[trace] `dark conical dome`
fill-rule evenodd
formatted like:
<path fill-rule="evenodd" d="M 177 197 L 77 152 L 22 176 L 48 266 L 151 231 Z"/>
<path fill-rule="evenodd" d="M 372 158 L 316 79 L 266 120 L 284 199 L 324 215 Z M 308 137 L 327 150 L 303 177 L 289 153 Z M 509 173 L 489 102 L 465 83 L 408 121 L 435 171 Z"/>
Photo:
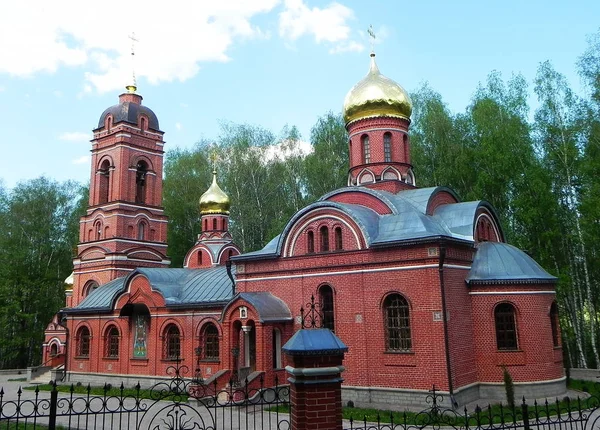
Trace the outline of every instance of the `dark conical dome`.
<path fill-rule="evenodd" d="M 135 125 L 139 125 L 139 115 L 145 115 L 148 119 L 148 129 L 160 131 L 158 118 L 154 112 L 149 108 L 141 104 L 142 97 L 140 95 L 133 93 L 126 93 L 121 95 L 119 104 L 117 104 L 106 109 L 101 115 L 98 124 L 98 128 L 104 127 L 107 116 L 112 115 L 113 119 L 112 123 L 116 124 L 120 122 L 126 122 Z"/>

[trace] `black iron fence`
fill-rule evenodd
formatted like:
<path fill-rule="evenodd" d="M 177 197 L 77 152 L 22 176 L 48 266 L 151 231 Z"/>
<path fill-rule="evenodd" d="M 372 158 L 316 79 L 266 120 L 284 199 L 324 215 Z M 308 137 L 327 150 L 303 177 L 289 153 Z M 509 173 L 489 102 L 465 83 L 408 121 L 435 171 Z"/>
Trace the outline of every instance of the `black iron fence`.
<path fill-rule="evenodd" d="M 461 410 L 451 409 L 443 406 L 443 396 L 437 392 L 434 386 L 426 398 L 429 407 L 419 413 L 404 412 L 372 417 L 350 417 L 344 430 L 420 430 L 429 428 L 436 430 L 442 428 L 460 430 L 590 430 L 599 428 L 600 408 L 600 399 L 595 395 L 583 399 L 579 397 L 573 399 L 566 397 L 560 400 L 527 403 L 524 397 L 519 404 L 509 406 L 501 404 L 492 405 L 482 408 L 478 406 L 471 410 L 465 408 Z"/>
<path fill-rule="evenodd" d="M 73 384 L 64 393 L 56 383 L 52 384 L 50 392 L 41 391 L 38 387 L 34 392 L 19 389 L 16 393 L 6 393 L 0 388 L 0 429 L 58 429 L 62 428 L 93 429 L 167 429 L 180 430 L 255 429 L 290 430 L 289 414 L 280 414 L 281 409 L 289 409 L 289 386 L 280 385 L 276 379 L 274 386 L 266 387 L 262 378 L 249 384 L 230 382 L 226 388 L 219 388 L 216 381 L 208 385 L 198 378 L 183 378 L 188 368 L 178 364 L 167 369 L 171 378 L 145 391 L 138 385 L 129 391 L 122 386 L 115 391 L 106 383 L 100 395 L 95 395 L 89 386 L 81 394 Z"/>

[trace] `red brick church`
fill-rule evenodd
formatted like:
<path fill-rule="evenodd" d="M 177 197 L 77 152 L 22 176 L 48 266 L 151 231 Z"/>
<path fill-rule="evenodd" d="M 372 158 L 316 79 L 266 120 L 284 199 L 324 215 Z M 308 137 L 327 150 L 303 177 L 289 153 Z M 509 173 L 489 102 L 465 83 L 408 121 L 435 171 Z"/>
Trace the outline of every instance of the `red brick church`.
<path fill-rule="evenodd" d="M 372 53 L 370 71 L 347 95 L 344 106 L 350 164 L 347 187 L 330 192 L 294 215 L 282 232 L 258 252 L 241 253 L 228 231 L 230 200 L 217 183 L 216 171 L 209 189 L 200 199 L 201 233 L 186 257 L 184 268 L 169 268 L 167 245 L 167 221 L 162 206 L 163 135 L 156 114 L 144 105 L 134 86 L 119 97 L 119 103 L 103 111 L 93 137 L 89 207 L 81 222 L 80 240 L 72 278 L 67 285 L 65 306 L 47 328 L 43 359 L 62 365 L 69 381 L 129 381 L 150 384 L 178 359 L 191 369 L 200 369 L 203 378 L 225 387 L 233 374 L 251 380 L 262 374 L 267 382 L 287 379 L 280 349 L 302 325 L 300 310 L 314 296 L 321 312 L 320 324 L 332 330 L 346 345 L 343 399 L 363 403 L 406 403 L 420 397 L 434 384 L 461 404 L 480 398 L 503 398 L 503 367 L 510 371 L 519 396 L 560 395 L 566 391 L 555 289 L 556 280 L 525 253 L 506 243 L 495 210 L 485 201 L 462 202 L 449 187 L 418 188 L 411 163 L 409 129 L 412 106 L 405 89 L 380 73 Z"/>

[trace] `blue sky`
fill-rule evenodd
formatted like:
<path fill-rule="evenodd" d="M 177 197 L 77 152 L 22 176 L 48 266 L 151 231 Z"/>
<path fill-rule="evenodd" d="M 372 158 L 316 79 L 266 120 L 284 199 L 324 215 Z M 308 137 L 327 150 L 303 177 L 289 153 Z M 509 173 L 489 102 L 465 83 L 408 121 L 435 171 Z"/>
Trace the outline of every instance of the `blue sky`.
<path fill-rule="evenodd" d="M 531 84 L 540 61 L 549 60 L 568 78 L 575 91 L 583 91 L 574 63 L 586 47 L 586 36 L 599 30 L 600 1 L 462 1 L 341 0 L 334 2 L 311 0 L 129 1 L 107 0 L 99 4 L 72 0 L 31 0 L 4 4 L 0 16 L 0 122 L 1 138 L 0 177 L 6 187 L 43 175 L 59 180 L 89 181 L 89 139 L 103 109 L 116 103 L 131 74 L 130 42 L 127 36 L 134 31 L 139 41 L 136 48 L 136 74 L 139 93 L 158 116 L 167 143 L 165 148 L 190 147 L 202 138 L 215 139 L 222 121 L 256 124 L 278 133 L 284 125 L 297 125 L 305 141 L 318 117 L 328 111 L 340 111 L 345 94 L 368 71 L 369 40 L 365 31 L 371 23 L 377 35 L 375 48 L 380 71 L 412 92 L 424 81 L 441 94 L 452 111 L 464 111 L 477 86 L 493 70 L 501 71 L 505 78 L 521 72 Z"/>

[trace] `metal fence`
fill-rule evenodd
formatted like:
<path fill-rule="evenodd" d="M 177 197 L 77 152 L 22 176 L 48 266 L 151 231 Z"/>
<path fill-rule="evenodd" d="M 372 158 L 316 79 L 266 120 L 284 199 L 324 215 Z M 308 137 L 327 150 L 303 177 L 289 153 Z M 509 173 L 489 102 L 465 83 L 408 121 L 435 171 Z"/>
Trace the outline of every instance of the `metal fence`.
<path fill-rule="evenodd" d="M 188 368 L 178 364 L 167 371 L 171 378 L 155 385 L 150 390 L 144 390 L 138 385 L 129 391 L 122 386 L 115 391 L 108 384 L 104 386 L 102 395 L 92 395 L 93 390 L 88 386 L 83 393 L 78 393 L 75 385 L 71 385 L 66 392 L 62 392 L 57 384 L 53 382 L 50 393 L 37 389 L 33 392 L 20 390 L 15 393 L 6 393 L 0 388 L 0 429 L 58 429 L 62 428 L 85 429 L 165 429 L 182 430 L 253 429 L 290 430 L 289 415 L 280 413 L 281 409 L 289 410 L 289 386 L 279 385 L 276 379 L 274 387 L 265 387 L 263 380 L 241 383 L 231 380 L 226 389 L 219 389 L 216 381 L 212 384 L 206 384 L 198 378 L 183 378 Z"/>
<path fill-rule="evenodd" d="M 443 396 L 438 393 L 434 386 L 425 400 L 430 406 L 423 411 L 416 413 L 406 412 L 368 418 L 351 417 L 344 430 L 415 430 L 429 429 L 437 430 L 441 428 L 461 430 L 590 430 L 599 428 L 600 408 L 600 400 L 596 395 L 583 399 L 579 398 L 573 399 L 566 397 L 540 403 L 536 401 L 529 405 L 523 397 L 520 403 L 510 406 L 500 404 L 496 405 L 489 405 L 485 408 L 476 407 L 470 411 L 465 407 L 462 411 L 443 407 Z"/>

